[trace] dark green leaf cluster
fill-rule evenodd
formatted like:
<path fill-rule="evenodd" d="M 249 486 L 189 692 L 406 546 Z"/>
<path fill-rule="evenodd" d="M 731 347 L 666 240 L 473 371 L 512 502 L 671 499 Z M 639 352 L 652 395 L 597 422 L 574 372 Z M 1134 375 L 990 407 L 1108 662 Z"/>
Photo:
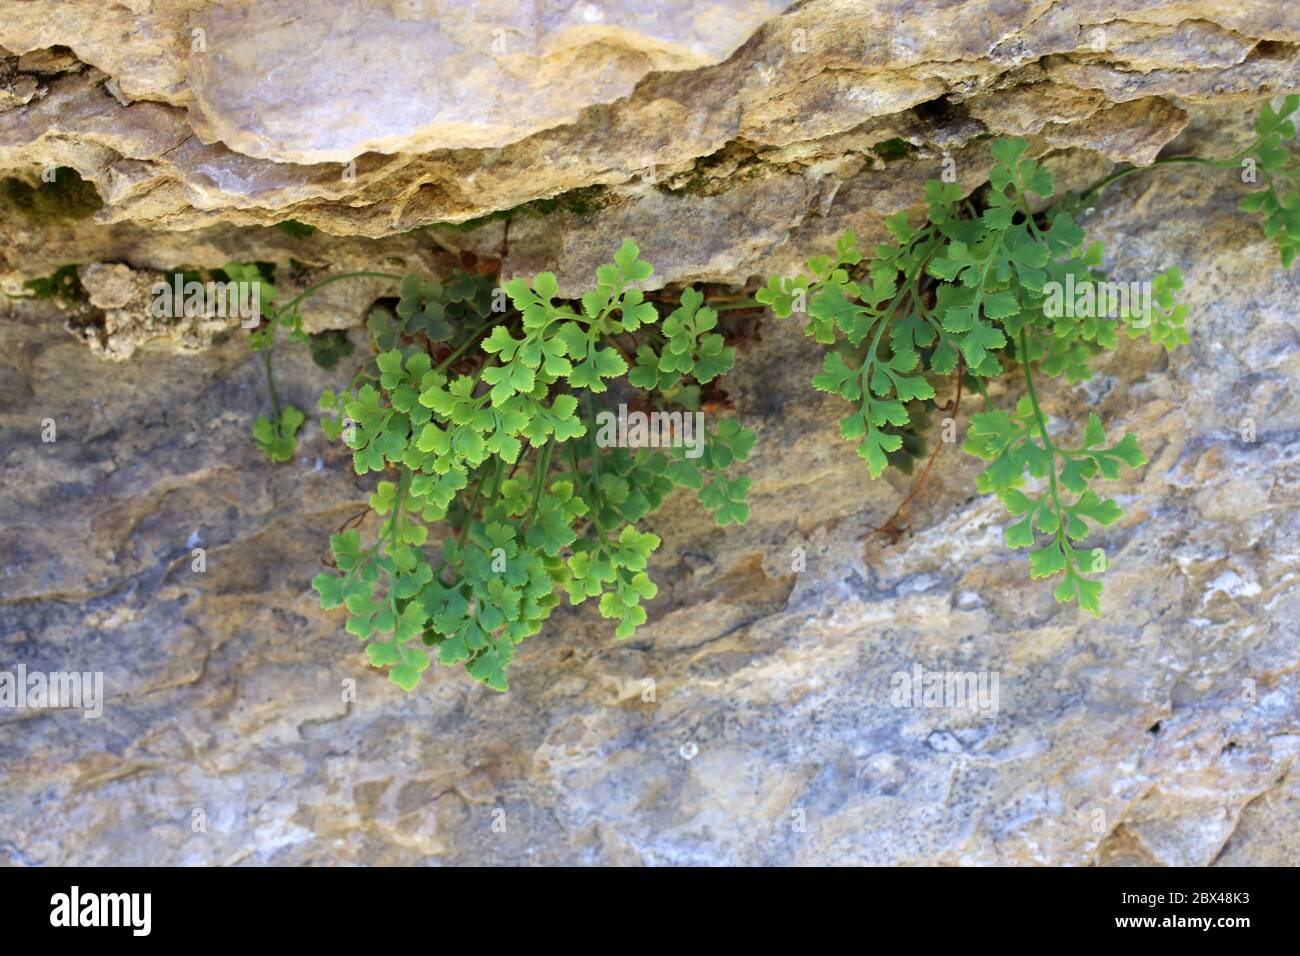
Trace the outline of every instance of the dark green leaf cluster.
<path fill-rule="evenodd" d="M 337 366 L 340 360 L 352 354 L 355 349 L 343 330 L 328 330 L 308 335 L 307 339 L 311 356 L 316 365 L 326 370 L 331 370 Z"/>
<path fill-rule="evenodd" d="M 662 325 L 663 342 L 660 351 L 646 344 L 638 349 L 635 366 L 630 375 L 631 384 L 650 390 L 669 391 L 678 387 L 684 375 L 692 375 L 699 384 L 706 384 L 730 369 L 734 362 L 734 348 L 725 346 L 723 336 L 713 330 L 717 325 L 718 317 L 715 310 L 702 306 L 703 296 L 695 290 L 688 288 L 682 293 L 680 306 L 665 319 Z"/>
<path fill-rule="evenodd" d="M 395 311 L 381 306 L 372 311 L 367 324 L 378 347 L 386 350 L 398 345 L 403 336 L 422 336 L 435 343 L 449 341 L 461 331 L 478 323 L 493 312 L 493 283 L 490 277 L 470 273 L 458 272 L 446 281 L 438 281 L 414 273 L 402 277 Z"/>

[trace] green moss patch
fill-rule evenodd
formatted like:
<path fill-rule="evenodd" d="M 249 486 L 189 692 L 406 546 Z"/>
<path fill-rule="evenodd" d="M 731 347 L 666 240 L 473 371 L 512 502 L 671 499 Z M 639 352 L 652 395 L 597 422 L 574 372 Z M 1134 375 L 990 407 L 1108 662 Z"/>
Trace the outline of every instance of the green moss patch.
<path fill-rule="evenodd" d="M 68 167 L 57 167 L 53 181 L 34 185 L 20 178 L 10 177 L 0 180 L 0 194 L 7 204 L 29 219 L 40 221 L 72 221 L 88 218 L 103 207 L 103 202 L 92 184 L 82 179 L 75 169 Z"/>

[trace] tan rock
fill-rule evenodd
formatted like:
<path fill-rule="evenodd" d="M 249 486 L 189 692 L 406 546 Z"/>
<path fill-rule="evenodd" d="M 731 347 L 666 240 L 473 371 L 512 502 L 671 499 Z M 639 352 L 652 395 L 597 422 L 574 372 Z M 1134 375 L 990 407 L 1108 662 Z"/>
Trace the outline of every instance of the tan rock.
<path fill-rule="evenodd" d="M 937 4 L 931 0 L 815 0 L 782 14 L 778 0 L 729 0 L 684 13 L 583 3 L 546 17 L 503 3 L 491 6 L 349 0 L 325 16 L 305 0 L 262 4 L 187 2 L 117 8 L 107 17 L 85 16 L 83 2 L 47 18 L 32 4 L 15 4 L 0 43 L 33 61 L 58 42 L 109 75 L 64 78 L 36 101 L 29 85 L 9 94 L 10 110 L 0 114 L 0 166 L 71 165 L 97 185 L 107 204 L 100 219 L 174 229 L 274 223 L 290 217 L 337 235 L 385 236 L 432 224 L 459 223 L 510 210 L 519 218 L 539 199 L 566 208 L 568 196 L 581 190 L 628 187 L 611 205 L 642 202 L 640 186 L 707 171 L 731 150 L 747 148 L 771 184 L 797 174 L 817 204 L 852 190 L 867 148 L 896 136 L 935 156 L 990 134 L 1044 134 L 1050 143 L 1102 149 L 1107 158 L 1147 161 L 1178 128 L 1177 107 L 1154 102 L 1176 96 L 1194 102 L 1300 88 L 1297 13 L 1262 0 L 1233 5 L 1165 0 Z M 717 262 L 661 259 L 659 282 L 715 273 Z M 777 220 L 758 222 L 744 245 L 769 245 Z M 403 69 L 377 74 L 393 50 L 417 51 Z M 497 253 L 495 223 L 477 252 Z M 109 48 L 129 27 L 132 43 Z"/>
<path fill-rule="evenodd" d="M 161 317 L 154 313 L 155 284 L 166 279 L 158 275 L 139 272 L 123 264 L 106 265 L 95 263 L 78 269 L 81 282 L 87 293 L 90 305 L 102 312 L 102 321 L 72 326 L 94 350 L 111 359 L 121 361 L 128 359 L 142 346 L 160 341 L 180 350 L 197 351 L 210 347 L 216 339 L 228 337 L 241 324 L 238 316 L 186 310 L 180 306 L 168 310 L 177 313 Z"/>
<path fill-rule="evenodd" d="M 191 121 L 201 140 L 222 142 L 249 156 L 293 163 L 344 162 L 365 152 L 416 153 L 433 149 L 501 147 L 543 129 L 574 121 L 583 107 L 620 99 L 648 73 L 700 68 L 725 59 L 767 19 L 781 12 L 785 0 L 715 0 L 705 4 L 676 0 L 647 5 L 584 2 L 550 10 L 507 2 L 458 3 L 453 0 L 339 0 L 326 6 L 306 0 L 210 6 L 192 20 L 205 34 L 206 50 L 190 57 Z"/>
<path fill-rule="evenodd" d="M 1108 160 L 1144 166 L 1154 161 L 1161 150 L 1186 127 L 1187 117 L 1184 111 L 1157 96 L 1110 106 L 1077 123 L 1065 124 L 1053 122 L 1043 127 L 1042 134 L 1047 142 L 1058 147 L 1083 147 L 1099 153 Z"/>
<path fill-rule="evenodd" d="M 1296 817 L 1286 781 L 1295 757 L 1295 515 L 1284 490 L 1294 464 L 1300 371 L 1289 320 L 1295 276 L 1276 271 L 1257 226 L 1204 171 L 1174 168 L 1127 181 L 1089 223 L 1119 276 L 1176 263 L 1188 274 L 1194 344 L 1171 355 L 1133 344 L 1101 364 L 1103 417 L 1139 433 L 1153 463 L 1119 487 L 1130 516 L 1111 532 L 1106 617 L 1095 623 L 1055 604 L 1001 545 L 999 507 L 969 491 L 975 465 L 959 456 L 939 471 L 914 513 L 915 536 L 892 548 L 859 536 L 891 510 L 903 489 L 865 481 L 853 450 L 834 435 L 837 401 L 808 390 L 820 353 L 789 323 L 772 322 L 727 383 L 744 419 L 760 430 L 751 525 L 723 533 L 706 529 L 690 501 L 675 499 L 655 523 L 669 544 L 653 568 L 663 588 L 635 645 L 615 643 L 597 615 L 561 613 L 544 638 L 524 644 L 509 697 L 492 697 L 454 671 L 433 672 L 421 698 L 407 698 L 366 669 L 335 619 L 314 610 L 307 582 L 327 535 L 362 499 L 340 456 L 309 427 L 300 464 L 269 468 L 247 443 L 248 418 L 261 408 L 255 361 L 236 342 L 184 357 L 150 346 L 105 378 L 96 359 L 52 327 L 0 322 L 9 374 L 0 425 L 22 475 L 2 514 L 7 635 L 39 637 L 50 661 L 104 668 L 111 699 L 101 724 L 67 714 L 9 724 L 0 746 L 10 768 L 0 812 L 10 862 L 635 862 L 1127 863 L 1292 862 Z M 915 665 L 999 672 L 999 715 L 890 707 L 891 675 Z M 297 352 L 280 355 L 281 389 L 303 408 L 323 382 Z M 33 416 L 54 415 L 75 457 L 51 458 L 30 438 Z M 89 274 L 101 302 L 121 303 L 132 279 L 120 268 Z M 1199 501 L 1216 486 L 1229 501 L 1253 487 L 1272 489 L 1249 508 L 1204 510 Z M 1042 397 L 1050 413 L 1071 414 L 1078 397 L 1050 380 Z M 1233 428 L 1246 411 L 1259 421 L 1259 444 L 1242 445 Z M 189 570 L 190 541 L 209 549 L 206 576 Z M 28 825 L 38 793 L 54 795 L 38 827 Z M 787 571 L 794 546 L 807 548 L 808 574 Z M 341 701 L 342 679 L 357 680 L 357 701 Z M 494 810 L 505 810 L 506 832 L 490 837 Z M 656 703 L 638 693 L 646 676 L 656 680 Z"/>
<path fill-rule="evenodd" d="M 22 0 L 1 0 L 0 5 L 0 45 L 19 54 L 32 54 L 53 46 L 68 46 L 81 61 L 91 64 L 117 79 L 123 90 L 131 97 L 179 104 L 188 98 L 186 79 L 191 37 L 186 24 L 191 11 L 204 5 L 208 0 L 165 0 L 153 3 L 125 2 L 104 3 L 100 0 L 72 0 L 52 4 L 26 2 Z"/>
<path fill-rule="evenodd" d="M 568 65 L 564 96 L 530 100 L 556 123 L 494 147 L 358 155 L 354 179 L 335 161 L 305 165 L 256 156 L 256 74 L 204 79 L 231 103 L 192 100 L 191 24 L 214 23 L 217 38 L 258 10 L 203 2 L 94 4 L 0 4 L 0 45 L 46 70 L 63 61 L 42 51 L 63 43 L 96 70 L 26 73 L 0 53 L 0 164 L 25 175 L 49 161 L 79 169 L 109 203 L 98 219 L 39 223 L 7 209 L 0 218 L 0 286 L 19 295 L 23 279 L 75 262 L 91 302 L 70 316 L 47 302 L 0 300 L 0 666 L 103 672 L 105 714 L 0 712 L 0 864 L 589 864 L 1296 865 L 1300 682 L 1294 621 L 1300 620 L 1300 356 L 1294 318 L 1300 271 L 1283 272 L 1255 217 L 1238 212 L 1238 172 L 1171 164 L 1115 183 L 1082 218 L 1117 281 L 1182 267 L 1192 344 L 1168 354 L 1138 340 L 1098 360 L 1089 383 L 1041 382 L 1043 409 L 1076 430 L 1085 408 L 1138 437 L 1150 461 L 1112 485 L 1127 514 L 1097 538 L 1110 560 L 1100 621 L 1058 604 L 1003 542 L 1004 509 L 973 489 L 979 462 L 947 448 L 911 510 L 912 532 L 893 544 L 871 534 L 909 490 L 901 475 L 872 482 L 836 424 L 844 403 L 809 386 L 825 354 L 790 322 L 767 317 L 722 387 L 759 440 L 750 462 L 752 520 L 719 531 L 686 495 L 673 496 L 651 522 L 666 543 L 650 565 L 660 590 L 635 638 L 619 643 L 594 608 L 560 609 L 543 634 L 521 645 L 506 697 L 440 667 L 409 697 L 385 681 L 310 589 L 331 534 L 362 509 L 373 487 L 320 431 L 314 399 L 353 376 L 366 345 L 327 374 L 298 346 L 275 350 L 279 396 L 308 412 L 296 461 L 271 467 L 249 441 L 250 421 L 269 410 L 260 359 L 202 317 L 162 323 L 143 310 L 156 277 L 175 268 L 266 258 L 286 293 L 334 270 L 448 272 L 465 254 L 499 258 L 507 275 L 552 268 L 574 292 L 629 234 L 658 268 L 652 282 L 729 281 L 791 269 L 851 227 L 869 244 L 885 216 L 911 208 L 948 157 L 967 191 L 987 178 L 991 135 L 1025 134 L 1063 188 L 1085 189 L 1118 161 L 1147 162 L 1161 150 L 1228 157 L 1249 141 L 1248 115 L 1261 97 L 1296 89 L 1296 10 L 1269 0 L 1042 0 L 1036 3 L 815 0 L 748 28 L 740 47 L 690 45 L 698 22 L 624 23 L 610 77 L 594 75 L 594 34 L 562 15 L 533 34 L 543 69 Z M 996 708 L 899 706 L 894 684 L 915 667 L 998 676 Z M 337 147 L 318 118 L 292 110 L 279 88 L 268 93 L 266 150 Z M 305 312 L 309 330 L 356 327 L 388 283 L 331 285 Z M 464 70 L 483 111 L 461 117 L 474 135 L 524 129 L 501 95 L 532 80 Z M 382 33 L 429 30 L 431 5 L 391 3 Z M 373 77 L 331 74 L 307 56 L 325 104 Z M 259 48 L 293 62 L 282 30 L 236 49 L 252 65 Z M 954 418 L 960 435 L 983 402 L 967 394 Z M 990 402 L 1008 408 L 1021 384 L 993 382 Z M 269 227 L 289 217 L 322 227 L 307 236 Z M 202 143 L 198 116 L 231 138 Z M 326 49 L 344 64 L 356 30 Z M 455 229 L 444 223 L 515 212 Z"/>

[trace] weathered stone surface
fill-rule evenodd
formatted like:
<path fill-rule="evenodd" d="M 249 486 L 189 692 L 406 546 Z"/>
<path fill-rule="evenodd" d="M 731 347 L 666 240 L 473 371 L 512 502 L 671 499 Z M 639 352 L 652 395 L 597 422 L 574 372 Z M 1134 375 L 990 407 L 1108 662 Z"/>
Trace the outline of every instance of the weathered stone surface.
<path fill-rule="evenodd" d="M 1255 219 L 1237 212 L 1235 174 L 1174 166 L 1122 181 L 1087 220 L 1119 280 L 1182 266 L 1193 343 L 1173 353 L 1128 342 L 1082 387 L 1043 383 L 1045 410 L 1077 422 L 1080 402 L 1140 437 L 1151 462 L 1115 486 L 1127 516 L 1100 538 L 1112 563 L 1101 621 L 1058 604 L 1002 544 L 1002 507 L 972 490 L 977 463 L 949 449 L 912 513 L 914 534 L 893 546 L 866 533 L 885 519 L 907 488 L 901 476 L 873 483 L 838 430 L 839 402 L 808 387 L 822 352 L 791 323 L 768 319 L 725 383 L 742 419 L 758 431 L 750 525 L 720 532 L 682 495 L 654 520 L 667 545 L 651 566 L 661 588 L 644 631 L 620 644 L 592 608 L 559 611 L 543 635 L 521 646 L 508 696 L 494 695 L 456 670 L 436 670 L 408 697 L 371 670 L 336 616 L 320 613 L 309 585 L 333 529 L 362 507 L 369 488 L 309 420 L 297 462 L 271 467 L 252 448 L 248 424 L 265 406 L 260 366 L 240 340 L 185 354 L 155 341 L 111 367 L 66 335 L 48 305 L 11 303 L 0 332 L 0 667 L 103 670 L 108 698 L 103 717 L 0 711 L 0 861 L 11 863 L 584 863 L 1299 864 L 1297 621 L 1300 617 L 1300 348 L 1293 318 L 1300 276 L 1282 272 Z M 917 666 L 998 673 L 998 714 L 891 706 L 891 676 Z M 280 393 L 307 409 L 320 388 L 346 382 L 351 365 L 323 374 L 298 350 L 278 351 Z M 735 191 L 756 206 L 813 202 L 799 176 L 756 190 L 751 181 L 700 200 L 702 209 Z M 1231 154 L 1243 127 L 1205 123 L 1197 112 L 1175 148 Z M 889 169 L 862 171 L 863 197 L 891 189 Z M 238 234 L 205 230 L 214 254 L 228 255 Z M 701 260 L 728 252 L 696 224 Z M 1060 177 L 1099 171 L 1071 153 Z M 664 198 L 645 193 L 653 215 L 677 216 Z M 961 430 L 981 403 L 966 396 L 957 420 Z M 41 443 L 42 419 L 56 420 L 58 442 Z M 206 548 L 206 572 L 192 572 L 192 548 Z M 756 268 L 781 250 L 747 249 Z M 1254 420 L 1258 442 L 1241 441 L 1242 419 Z M 807 571 L 792 571 L 793 549 L 806 549 Z M 343 702 L 343 680 L 357 681 L 357 701 Z M 336 316 L 348 325 L 366 294 Z M 139 237 L 141 253 L 169 254 Z"/>
<path fill-rule="evenodd" d="M 224 222 L 250 226 L 293 218 L 338 235 L 389 236 L 430 224 L 466 222 L 528 204 L 593 189 L 645 241 L 662 238 L 657 282 L 705 276 L 743 282 L 755 258 L 678 249 L 655 229 L 663 209 L 704 220 L 720 203 L 672 186 L 707 181 L 727 155 L 746 152 L 747 177 L 776 187 L 750 225 L 732 222 L 714 244 L 754 251 L 840 230 L 841 221 L 811 222 L 871 168 L 870 147 L 901 136 L 929 163 L 991 133 L 1033 133 L 1052 146 L 1085 146 L 1111 159 L 1144 162 L 1180 131 L 1183 106 L 1300 89 L 1300 11 L 1268 0 L 1225 5 L 1204 0 L 970 0 L 813 0 L 782 13 L 780 0 L 730 0 L 678 6 L 577 3 L 546 14 L 508 3 L 478 4 L 353 0 L 324 7 L 301 0 L 266 3 L 113 4 L 97 17 L 98 0 L 61 4 L 57 15 L 44 15 L 45 4 L 8 1 L 0 5 L 0 44 L 17 54 L 6 69 L 19 79 L 0 91 L 0 168 L 70 165 L 97 185 L 106 202 L 100 220 L 188 230 Z M 41 52 L 59 43 L 96 68 L 72 76 L 20 70 L 54 68 Z M 588 221 L 572 218 L 547 224 L 553 244 L 584 243 Z M 497 255 L 500 223 L 491 223 L 478 244 L 461 235 L 458 245 Z M 799 191 L 815 203 L 794 213 L 776 210 L 777 198 Z M 899 203 L 874 202 L 865 233 Z M 560 276 L 567 289 L 585 280 L 585 261 L 570 256 L 579 274 Z"/>
<path fill-rule="evenodd" d="M 1043 135 L 1047 142 L 1056 147 L 1083 147 L 1096 151 L 1108 159 L 1144 166 L 1153 162 L 1172 134 L 1182 131 L 1187 121 L 1186 113 L 1157 96 L 1118 104 L 1099 111 L 1078 123 L 1064 125 L 1052 123 L 1044 128 Z"/>
<path fill-rule="evenodd" d="M 1115 486 L 1127 516 L 1099 539 L 1111 561 L 1101 621 L 1059 604 L 1002 543 L 1002 507 L 973 491 L 977 463 L 949 450 L 911 511 L 913 534 L 893 546 L 871 534 L 908 490 L 901 476 L 874 483 L 838 431 L 839 401 L 809 388 L 822 354 L 792 323 L 767 319 L 724 384 L 742 420 L 758 431 L 750 525 L 720 531 L 683 495 L 654 519 L 667 544 L 651 565 L 661 590 L 635 639 L 620 644 L 593 608 L 564 609 L 519 653 L 505 697 L 445 669 L 407 697 L 376 673 L 310 589 L 331 532 L 362 509 L 370 491 L 309 414 L 319 390 L 348 382 L 358 356 L 322 373 L 299 347 L 276 350 L 280 395 L 309 412 L 296 462 L 271 467 L 251 444 L 249 423 L 267 408 L 261 366 L 228 320 L 157 321 L 145 311 L 152 281 L 176 268 L 269 259 L 286 294 L 331 271 L 447 272 L 466 256 L 498 260 L 506 276 L 550 269 L 575 293 L 627 235 L 657 267 L 650 286 L 701 280 L 739 285 L 823 251 L 848 227 L 872 243 L 885 216 L 918 206 L 923 185 L 949 158 L 967 190 L 986 180 L 991 134 L 1026 135 L 1064 188 L 1085 189 L 1118 162 L 1149 163 L 1161 150 L 1227 157 L 1250 140 L 1245 119 L 1260 98 L 1300 89 L 1300 8 L 1270 0 L 842 0 L 546 5 L 434 2 L 0 1 L 0 176 L 68 165 L 93 184 L 106 203 L 94 219 L 41 220 L 0 209 L 0 291 L 21 296 L 24 280 L 75 263 L 91 302 L 65 315 L 46 302 L 0 301 L 0 669 L 103 671 L 108 698 L 102 718 L 0 709 L 0 863 L 579 863 L 1300 864 L 1300 630 L 1300 348 L 1293 319 L 1300 277 L 1282 272 L 1255 219 L 1236 212 L 1236 173 L 1175 166 L 1124 179 L 1085 219 L 1117 280 L 1183 268 L 1193 344 L 1172 354 L 1129 342 L 1081 387 L 1042 383 L 1044 407 L 1077 425 L 1081 403 L 1139 436 L 1151 462 Z M 914 668 L 997 673 L 998 713 L 893 706 L 891 679 Z M 370 279 L 326 288 L 305 313 L 307 329 L 354 329 L 390 283 Z M 287 218 L 320 227 L 311 235 L 268 227 Z M 981 401 L 964 397 L 959 430 Z"/>
<path fill-rule="evenodd" d="M 469 5 L 447 0 L 339 0 L 326 6 L 309 0 L 277 0 L 269 2 L 209 6 L 191 21 L 205 33 L 205 52 L 190 57 L 191 121 L 201 140 L 222 142 L 246 155 L 286 162 L 344 162 L 366 151 L 416 153 L 436 148 L 499 147 L 576 118 L 583 106 L 619 100 L 648 73 L 705 67 L 726 58 L 764 21 L 780 12 L 786 0 L 669 0 L 648 5 L 587 2 L 547 7 L 492 0 Z"/>
<path fill-rule="evenodd" d="M 68 46 L 78 58 L 114 77 L 127 97 L 182 104 L 188 97 L 186 78 L 191 36 L 186 24 L 191 11 L 205 6 L 207 0 L 164 0 L 144 3 L 95 0 L 69 0 L 57 3 L 34 2 L 30 0 L 3 0 L 0 4 L 0 46 L 23 55 L 56 46 Z"/>

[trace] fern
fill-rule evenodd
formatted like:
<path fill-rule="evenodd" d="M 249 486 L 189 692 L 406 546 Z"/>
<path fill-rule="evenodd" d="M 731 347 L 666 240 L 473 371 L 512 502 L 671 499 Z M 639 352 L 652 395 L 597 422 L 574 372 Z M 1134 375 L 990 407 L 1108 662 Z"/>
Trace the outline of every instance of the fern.
<path fill-rule="evenodd" d="M 539 630 L 565 594 L 574 605 L 595 597 L 603 616 L 617 621 L 616 636 L 626 638 L 647 619 L 643 603 L 658 593 L 647 566 L 661 539 L 643 526 L 675 486 L 691 487 L 720 525 L 746 520 L 748 479 L 727 475 L 732 465 L 747 458 L 755 436 L 729 419 L 709 433 L 702 456 L 690 459 L 682 449 L 598 447 L 593 402 L 623 380 L 663 397 L 690 379 L 705 383 L 730 369 L 735 355 L 712 330 L 716 316 L 691 289 L 661 325 L 658 309 L 635 287 L 652 273 L 630 240 L 598 271 L 596 285 L 576 303 L 557 301 L 558 285 L 550 273 L 505 284 L 511 307 L 491 312 L 491 285 L 479 277 L 458 276 L 446 284 L 413 275 L 402 278 L 396 314 L 378 310 L 369 324 L 377 350 L 373 368 L 349 390 L 322 395 L 325 432 L 349 446 L 357 474 L 383 473 L 369 504 L 382 521 L 372 542 L 351 528 L 330 539 L 336 572 L 321 572 L 313 582 L 324 608 L 346 608 L 348 632 L 367 642 L 368 659 L 407 691 L 415 687 L 434 653 L 441 664 L 459 665 L 494 690 L 507 690 L 507 673 L 516 645 Z M 630 369 L 622 339 L 635 344 L 636 366 Z M 450 529 L 436 548 L 431 534 Z"/>
<path fill-rule="evenodd" d="M 367 643 L 368 660 L 410 691 L 435 657 L 502 692 L 516 645 L 539 631 L 565 594 L 574 605 L 593 597 L 624 639 L 646 620 L 644 602 L 657 594 L 647 564 L 661 540 L 643 525 L 675 487 L 691 488 L 720 526 L 747 521 L 749 478 L 732 472 L 752 451 L 754 434 L 728 419 L 709 432 L 702 453 L 599 447 L 594 406 L 605 396 L 639 388 L 657 408 L 699 409 L 701 389 L 731 369 L 735 355 L 717 330 L 718 313 L 690 288 L 665 318 L 637 287 L 653 272 L 629 239 L 578 301 L 559 301 L 557 280 L 549 272 L 496 289 L 484 276 L 457 274 L 446 281 L 369 272 L 333 275 L 277 306 L 268 266 L 233 263 L 224 272 L 234 280 L 261 282 L 265 321 L 252 338 L 263 357 L 274 414 L 256 421 L 253 437 L 274 461 L 292 458 L 303 413 L 276 397 L 270 355 L 278 328 L 308 344 L 326 369 L 351 349 L 344 339 L 314 341 L 303 333 L 300 305 L 323 286 L 360 275 L 399 282 L 396 308 L 375 308 L 367 323 L 375 355 L 346 391 L 321 396 L 325 433 L 347 444 L 358 475 L 380 474 L 369 507 L 383 520 L 368 542 L 355 526 L 331 537 L 334 570 L 313 579 L 323 607 L 347 610 L 347 630 Z M 1110 301 L 1101 243 L 1089 244 L 1074 215 L 1107 185 L 1142 168 L 1122 168 L 1081 195 L 1068 193 L 1035 215 L 1030 200 L 1054 200 L 1052 174 L 1026 154 L 1027 142 L 1014 137 L 992 143 L 994 165 L 979 209 L 955 183 L 925 183 L 926 221 L 914 226 L 905 212 L 885 220 L 890 239 L 864 255 L 850 232 L 793 278 L 772 277 L 755 298 L 780 316 L 803 315 L 807 334 L 830 349 L 812 385 L 850 403 L 839 425 L 876 479 L 891 465 L 911 474 L 936 410 L 938 390 L 949 376 L 980 393 L 986 408 L 972 417 L 963 450 L 986 463 L 976 489 L 997 495 L 1012 517 L 1003 535 L 1009 548 L 1028 550 L 1031 578 L 1058 578 L 1054 596 L 1099 616 L 1105 553 L 1086 539 L 1123 516 L 1120 506 L 1093 486 L 1147 462 L 1132 433 L 1111 439 L 1093 413 L 1072 443 L 1051 423 L 1038 400 L 1038 376 L 1086 381 L 1094 355 L 1144 334 L 1167 351 L 1188 341 L 1178 268 L 1153 276 L 1141 309 L 1125 298 Z M 1300 165 L 1282 144 L 1293 137 L 1300 96 L 1288 96 L 1277 111 L 1266 105 L 1256 122 L 1257 141 L 1227 160 L 1178 155 L 1155 161 L 1263 171 L 1267 187 L 1245 197 L 1241 209 L 1260 214 L 1287 267 L 1300 251 Z M 1020 368 L 1026 389 L 1010 411 L 991 406 L 984 382 Z"/>
<path fill-rule="evenodd" d="M 1029 196 L 1051 199 L 1054 187 L 1048 169 L 1025 157 L 1026 141 L 1000 138 L 992 146 L 994 160 L 983 211 L 976 211 L 956 184 L 931 181 L 924 188 L 929 220 L 915 227 L 904 212 L 885 221 L 892 241 L 879 244 L 867 262 L 851 233 L 839 240 L 835 256 L 810 259 L 808 274 L 789 279 L 773 277 L 756 297 L 784 317 L 806 304 L 806 333 L 831 349 L 812 385 L 850 401 L 853 411 L 840 421 L 842 436 L 856 443 L 873 479 L 879 477 L 902 446 L 915 402 L 932 402 L 943 377 L 966 373 L 983 393 L 982 381 L 1003 374 L 1012 362 L 1025 372 L 1027 393 L 1013 414 L 992 408 L 973 417 L 964 450 L 990 463 L 977 480 L 979 491 L 996 493 L 1018 521 L 1005 532 L 1008 547 L 1031 549 L 1031 577 L 1063 576 L 1054 595 L 1098 615 L 1102 584 L 1089 575 L 1105 570 L 1104 555 L 1080 547 L 1094 526 L 1112 525 L 1123 511 L 1090 487 L 1095 478 L 1116 479 L 1122 466 L 1136 468 L 1146 462 L 1132 434 L 1107 447 L 1100 419 L 1091 417 L 1079 448 L 1067 449 L 1053 439 L 1033 386 L 1036 373 L 1078 382 L 1090 377 L 1089 361 L 1097 352 L 1115 347 L 1122 331 L 1131 337 L 1146 334 L 1167 348 L 1186 341 L 1185 306 L 1174 305 L 1172 295 L 1182 284 L 1176 268 L 1153 280 L 1151 314 L 1136 315 L 1129 304 L 1112 317 L 1050 308 L 1054 288 L 1096 291 L 1105 277 L 1095 270 L 1103 255 L 1100 244 L 1085 245 L 1086 235 L 1066 211 L 1053 211 L 1040 222 L 1030 211 Z M 1042 492 L 1024 492 L 1030 478 L 1044 485 Z"/>

